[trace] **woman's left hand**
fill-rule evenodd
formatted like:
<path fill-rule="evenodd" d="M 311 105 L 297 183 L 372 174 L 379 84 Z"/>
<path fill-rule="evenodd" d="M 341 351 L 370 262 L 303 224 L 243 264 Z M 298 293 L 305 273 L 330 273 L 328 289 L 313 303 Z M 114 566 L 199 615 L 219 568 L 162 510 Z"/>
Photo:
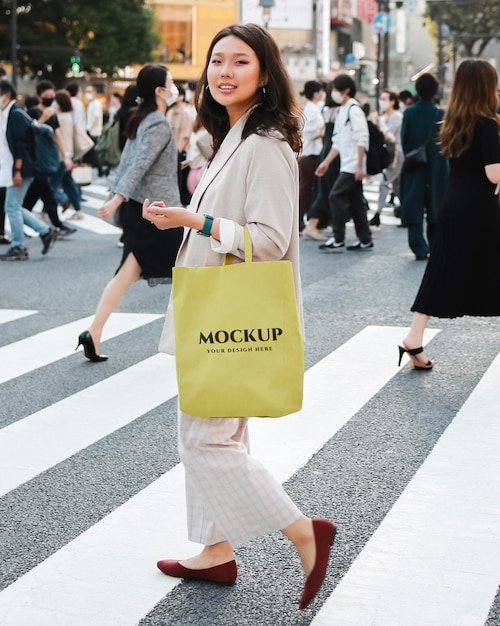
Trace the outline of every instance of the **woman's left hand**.
<path fill-rule="evenodd" d="M 147 198 L 143 204 L 142 212 L 143 218 L 149 221 L 161 230 L 186 226 L 189 226 L 189 217 L 193 215 L 183 207 L 167 207 L 163 201 L 155 201 L 151 203 Z"/>

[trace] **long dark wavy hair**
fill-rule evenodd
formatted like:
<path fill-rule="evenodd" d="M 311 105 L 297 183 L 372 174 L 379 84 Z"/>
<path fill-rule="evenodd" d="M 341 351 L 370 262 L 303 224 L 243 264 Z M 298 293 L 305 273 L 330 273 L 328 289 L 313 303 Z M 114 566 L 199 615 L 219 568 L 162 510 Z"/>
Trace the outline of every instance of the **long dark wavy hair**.
<path fill-rule="evenodd" d="M 255 24 L 233 24 L 222 29 L 215 36 L 208 50 L 204 70 L 197 84 L 195 95 L 195 104 L 201 124 L 211 134 L 215 156 L 231 126 L 226 108 L 215 101 L 208 88 L 207 71 L 214 46 L 222 39 L 229 36 L 237 37 L 247 44 L 255 53 L 259 61 L 261 73 L 267 75 L 268 82 L 260 94 L 260 105 L 254 109 L 247 120 L 242 133 L 242 138 L 245 139 L 252 134 L 267 135 L 275 135 L 277 131 L 296 153 L 300 152 L 302 146 L 301 135 L 302 114 L 297 102 L 278 47 L 268 31 Z"/>
<path fill-rule="evenodd" d="M 155 95 L 155 89 L 158 87 L 165 87 L 168 72 L 168 68 L 164 65 L 160 64 L 148 64 L 143 67 L 138 74 L 136 84 L 139 103 L 137 109 L 130 118 L 126 128 L 126 134 L 127 138 L 134 139 L 137 133 L 137 129 L 139 125 L 147 115 L 157 110 L 157 105 Z"/>
<path fill-rule="evenodd" d="M 496 70 L 488 61 L 477 58 L 463 60 L 457 70 L 440 133 L 440 149 L 443 155 L 450 158 L 457 158 L 469 149 L 472 143 L 475 125 L 480 116 L 492 118 L 500 125 L 500 118 L 497 113 L 498 101 L 498 79 Z"/>

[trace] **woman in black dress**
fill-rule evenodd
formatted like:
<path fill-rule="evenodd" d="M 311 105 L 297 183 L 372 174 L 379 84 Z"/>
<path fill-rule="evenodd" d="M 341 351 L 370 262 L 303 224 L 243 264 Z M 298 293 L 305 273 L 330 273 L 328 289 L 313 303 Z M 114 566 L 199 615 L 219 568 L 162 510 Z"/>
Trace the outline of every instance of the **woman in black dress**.
<path fill-rule="evenodd" d="M 497 113 L 498 101 L 497 88 L 498 80 L 496 71 L 491 64 L 481 59 L 470 59 L 462 62 L 458 69 L 440 135 L 440 151 L 449 158 L 450 168 L 449 187 L 440 210 L 427 268 L 415 301 L 412 307 L 413 315 L 410 331 L 399 348 L 400 358 L 407 351 L 416 370 L 430 370 L 434 364 L 424 354 L 422 346 L 423 334 L 430 317 L 453 318 L 464 316 L 500 316 L 500 210 L 498 188 L 500 181 L 500 142 L 499 137 L 500 117 Z"/>

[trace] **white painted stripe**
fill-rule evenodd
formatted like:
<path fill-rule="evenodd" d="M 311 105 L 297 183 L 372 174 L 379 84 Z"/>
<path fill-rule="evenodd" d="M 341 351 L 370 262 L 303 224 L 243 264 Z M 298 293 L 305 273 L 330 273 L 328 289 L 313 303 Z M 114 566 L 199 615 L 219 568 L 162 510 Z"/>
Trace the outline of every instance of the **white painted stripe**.
<path fill-rule="evenodd" d="M 499 403 L 500 354 L 488 370 L 356 560 L 312 623 L 316 626 L 451 626 L 483 626 L 500 583 L 500 442 Z"/>
<path fill-rule="evenodd" d="M 104 199 L 109 195 L 110 191 L 109 187 L 101 185 L 95 184 L 85 185 L 82 189 L 82 193 L 84 197 L 88 198 L 92 196 L 97 196 Z"/>
<path fill-rule="evenodd" d="M 69 220 L 67 223 L 72 226 L 80 228 L 94 233 L 100 235 L 121 234 L 122 230 L 112 224 L 97 217 L 95 217 L 84 211 L 84 218 L 81 220 Z M 27 237 L 35 239 L 39 237 L 38 233 L 26 225 L 23 228 L 24 232 Z M 69 210 L 59 217 L 61 220 L 66 222 L 74 213 L 74 211 Z M 10 225 L 6 223 L 6 228 L 10 233 Z M 101 206 L 102 202 L 98 205 Z"/>
<path fill-rule="evenodd" d="M 74 215 L 75 211 L 71 208 L 64 212 L 59 206 L 58 214 L 61 221 L 67 221 L 73 226 L 87 230 L 99 235 L 118 234 L 122 233 L 121 229 L 112 224 L 84 211 L 83 210 L 84 219 L 80 220 L 73 220 L 69 219 Z M 82 202 L 82 209 L 87 209 L 96 210 L 101 207 L 106 198 L 101 199 L 89 197 L 85 202 Z M 34 207 L 33 211 L 40 220 L 40 215 L 44 205 L 39 201 Z M 26 226 L 25 231 L 30 237 L 39 236 L 36 232 Z"/>
<path fill-rule="evenodd" d="M 90 316 L 40 333 L 23 340 L 10 344 L 0 348 L 0 384 L 70 355 L 74 352 L 79 334 L 88 327 L 94 317 Z M 154 314 L 141 314 L 113 313 L 105 327 L 103 335 L 103 341 L 145 325 L 162 317 L 162 315 Z"/>
<path fill-rule="evenodd" d="M 302 411 L 288 417 L 284 420 L 258 420 L 252 423 L 252 453 L 261 458 L 279 480 L 284 482 L 301 466 L 353 416 L 381 388 L 398 372 L 398 345 L 407 332 L 406 328 L 368 326 L 330 355 L 318 363 L 306 373 L 307 386 Z M 440 331 L 434 329 L 425 331 L 428 341 Z M 281 441 L 286 448 L 277 453 Z M 407 355 L 401 365 L 407 364 Z"/>
<path fill-rule="evenodd" d="M 92 215 L 83 211 L 84 217 L 82 220 L 69 220 L 68 223 L 75 227 L 90 231 L 96 234 L 103 235 L 116 234 L 120 235 L 123 231 L 116 226 L 106 221 Z M 64 215 L 64 217 L 67 221 L 75 212 L 69 210 Z M 97 206 L 102 206 L 103 202 L 99 202 Z"/>
<path fill-rule="evenodd" d="M 88 209 L 97 210 L 102 206 L 105 201 L 105 198 L 90 197 L 90 196 L 86 198 L 86 199 L 82 204 L 84 208 Z"/>
<path fill-rule="evenodd" d="M 33 310 L 27 310 L 5 309 L 0 309 L 0 324 L 2 324 L 17 320 L 29 316 L 36 314 L 39 311 Z"/>
<path fill-rule="evenodd" d="M 163 354 L 158 354 L 84 390 L 0 430 L 0 497 L 44 471 L 127 424 L 173 397 L 177 394 L 174 357 Z M 140 381 L 140 393 L 138 393 L 138 381 Z"/>
<path fill-rule="evenodd" d="M 14 623 L 18 626 L 89 626 L 132 626 L 181 581 L 161 575 L 154 565 L 159 558 L 185 558 L 199 551 L 199 547 L 188 542 L 186 534 L 183 471 L 178 465 L 87 531 L 61 549 L 0 593 L 0 613 L 6 623 Z M 306 372 L 304 407 L 300 413 L 277 420 L 252 420 L 252 447 L 270 470 L 284 481 L 347 422 L 350 417 L 396 373 L 396 346 L 407 329 L 369 327 Z M 352 379 L 357 381 L 356 394 L 352 389 Z M 434 330 L 428 333 L 429 338 L 439 332 Z M 277 455 L 277 445 L 281 439 L 282 445 Z"/>

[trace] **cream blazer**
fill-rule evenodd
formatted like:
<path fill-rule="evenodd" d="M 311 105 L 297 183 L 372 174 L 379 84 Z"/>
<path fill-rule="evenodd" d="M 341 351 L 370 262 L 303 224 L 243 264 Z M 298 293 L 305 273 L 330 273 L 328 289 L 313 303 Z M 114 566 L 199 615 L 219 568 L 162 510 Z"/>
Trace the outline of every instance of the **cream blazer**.
<path fill-rule="evenodd" d="M 286 259 L 292 262 L 298 308 L 302 316 L 302 306 L 299 265 L 298 206 L 298 168 L 296 156 L 288 144 L 278 136 L 270 137 L 253 134 L 245 140 L 240 139 L 248 113 L 231 128 L 214 158 L 205 172 L 193 195 L 189 211 L 232 220 L 235 224 L 235 235 L 233 247 L 230 251 L 236 258 L 235 262 L 244 258 L 244 225 L 249 228 L 253 245 L 253 259 L 257 261 Z M 193 229 L 185 229 L 184 238 L 176 259 L 176 266 L 215 266 L 223 264 L 225 255 L 212 250 L 210 238 L 198 235 Z M 159 347 L 160 352 L 175 354 L 172 298 L 169 303 Z"/>

